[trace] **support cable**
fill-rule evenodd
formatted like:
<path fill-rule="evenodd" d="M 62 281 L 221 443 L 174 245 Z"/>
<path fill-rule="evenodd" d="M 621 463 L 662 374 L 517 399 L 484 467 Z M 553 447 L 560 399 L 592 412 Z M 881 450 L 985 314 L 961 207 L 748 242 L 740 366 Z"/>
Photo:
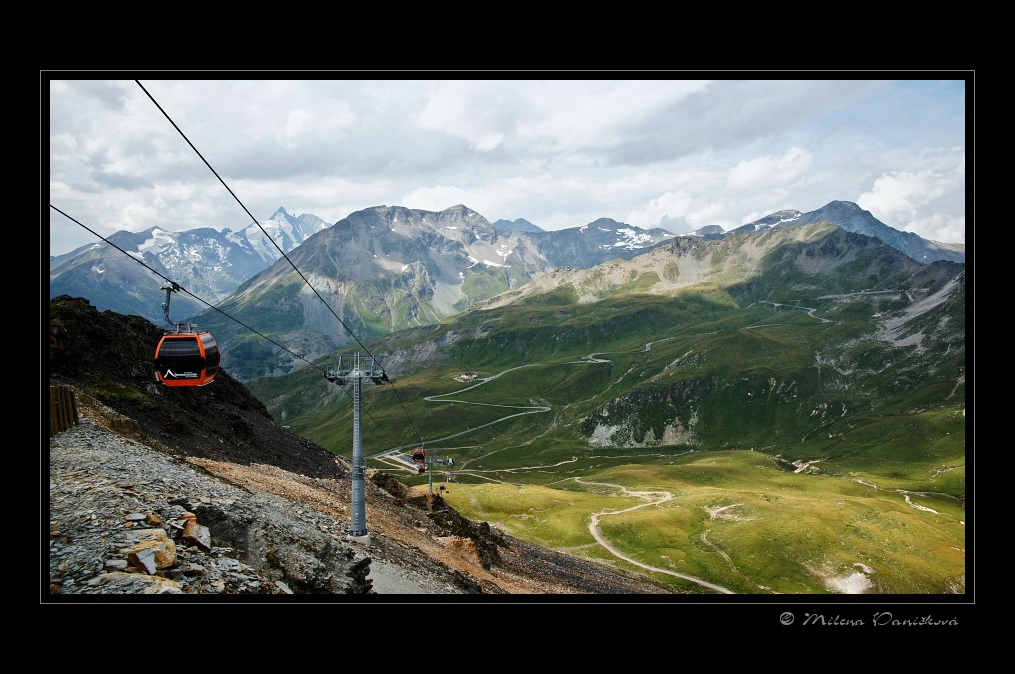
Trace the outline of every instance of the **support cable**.
<path fill-rule="evenodd" d="M 282 256 L 292 267 L 323 304 L 368 356 L 376 362 L 376 358 L 363 343 L 338 315 L 281 248 L 264 229 L 258 221 L 250 212 L 238 197 L 187 137 L 180 128 L 139 81 L 135 80 L 138 85 L 192 149 L 252 220 L 261 230 Z M 421 442 L 424 442 L 396 389 L 392 386 L 396 397 L 414 432 Z"/>
<path fill-rule="evenodd" d="M 135 80 L 137 84 L 223 186 L 246 213 L 283 257 L 354 340 L 375 363 L 376 358 L 322 296 L 252 214 L 239 198 L 155 99 L 139 81 Z M 117 246 L 108 240 L 51 204 L 52 208 L 107 243 L 130 257 L 159 277 L 170 283 L 200 302 L 213 309 L 298 359 L 322 371 L 321 367 L 285 347 L 182 287 Z M 426 444 L 399 395 L 397 390 L 392 384 L 392 389 L 404 414 L 410 422 L 410 427 L 421 443 Z M 385 375 L 384 380 L 391 383 Z"/>
<path fill-rule="evenodd" d="M 169 116 L 139 81 L 135 80 L 144 93 L 151 99 L 154 104 L 178 132 L 241 207 L 275 247 L 281 255 L 293 268 L 349 334 L 364 350 L 369 356 L 373 357 L 367 348 L 337 314 L 290 259 L 282 249 L 264 229 L 258 221 L 215 170 L 190 141 L 174 121 Z"/>

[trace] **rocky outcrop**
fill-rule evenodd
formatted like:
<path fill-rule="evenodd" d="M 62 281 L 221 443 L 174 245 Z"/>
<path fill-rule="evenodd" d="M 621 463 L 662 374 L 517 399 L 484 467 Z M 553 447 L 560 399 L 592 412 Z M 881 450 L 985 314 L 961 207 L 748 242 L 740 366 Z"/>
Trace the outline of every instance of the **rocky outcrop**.
<path fill-rule="evenodd" d="M 101 594 L 371 594 L 370 556 L 343 540 L 345 523 L 269 494 L 259 494 L 222 480 L 196 466 L 118 435 L 85 416 L 79 424 L 51 439 L 49 457 L 49 591 L 52 595 Z"/>

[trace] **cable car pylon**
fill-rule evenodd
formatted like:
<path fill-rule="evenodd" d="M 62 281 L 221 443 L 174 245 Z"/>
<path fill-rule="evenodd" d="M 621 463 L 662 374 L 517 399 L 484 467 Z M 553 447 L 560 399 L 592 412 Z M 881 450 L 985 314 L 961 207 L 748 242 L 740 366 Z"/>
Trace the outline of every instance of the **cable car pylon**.
<path fill-rule="evenodd" d="M 333 355 L 334 369 L 325 371 L 325 379 L 344 387 L 348 380 L 352 380 L 354 392 L 353 398 L 354 410 L 351 499 L 351 510 L 350 527 L 347 539 L 369 545 L 370 537 L 366 527 L 364 482 L 365 468 L 362 445 L 360 405 L 362 379 L 369 378 L 376 384 L 390 381 L 387 375 L 376 363 L 376 359 L 371 357 L 367 363 L 361 363 L 359 352 L 351 356 Z"/>
<path fill-rule="evenodd" d="M 428 459 L 424 462 L 428 473 L 428 484 L 429 494 L 433 494 L 433 465 L 447 466 L 449 467 L 454 465 L 453 457 L 448 457 L 443 459 Z"/>

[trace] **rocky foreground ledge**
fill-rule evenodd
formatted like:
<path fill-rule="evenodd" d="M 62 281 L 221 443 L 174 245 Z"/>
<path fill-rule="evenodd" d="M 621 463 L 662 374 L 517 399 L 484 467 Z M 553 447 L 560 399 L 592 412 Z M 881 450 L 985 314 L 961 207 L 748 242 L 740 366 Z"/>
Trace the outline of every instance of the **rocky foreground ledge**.
<path fill-rule="evenodd" d="M 439 503 L 439 498 L 410 489 L 381 472 L 369 471 L 367 510 L 372 539 L 367 545 L 348 541 L 348 481 L 306 477 L 271 466 L 232 464 L 165 453 L 85 417 L 78 425 L 49 439 L 49 601 L 67 600 L 66 595 L 324 595 L 360 597 L 391 594 L 456 595 L 547 594 L 667 594 L 665 589 L 594 563 L 520 541 L 481 524 L 471 523 Z"/>
<path fill-rule="evenodd" d="M 340 541 L 345 524 L 271 494 L 254 493 L 209 474 L 199 467 L 106 430 L 85 417 L 78 426 L 51 438 L 49 476 L 49 593 L 54 594 L 287 594 L 299 593 L 360 594 L 371 593 L 370 557 Z M 236 549 L 211 541 L 235 540 L 248 550 L 268 550 L 266 568 L 255 568 L 240 560 Z"/>

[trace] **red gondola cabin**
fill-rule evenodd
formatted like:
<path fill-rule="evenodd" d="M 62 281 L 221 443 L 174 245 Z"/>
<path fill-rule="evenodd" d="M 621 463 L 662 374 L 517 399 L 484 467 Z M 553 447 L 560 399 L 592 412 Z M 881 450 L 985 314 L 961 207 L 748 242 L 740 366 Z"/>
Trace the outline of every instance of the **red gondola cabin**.
<path fill-rule="evenodd" d="M 425 473 L 425 450 L 421 448 L 415 448 L 411 454 L 411 460 L 417 467 L 420 474 Z"/>
<path fill-rule="evenodd" d="M 212 335 L 207 332 L 176 332 L 165 334 L 160 341 L 155 354 L 154 361 L 157 377 L 164 385 L 176 387 L 185 386 L 203 386 L 210 383 L 215 377 L 219 369 L 220 355 L 219 349 Z"/>

